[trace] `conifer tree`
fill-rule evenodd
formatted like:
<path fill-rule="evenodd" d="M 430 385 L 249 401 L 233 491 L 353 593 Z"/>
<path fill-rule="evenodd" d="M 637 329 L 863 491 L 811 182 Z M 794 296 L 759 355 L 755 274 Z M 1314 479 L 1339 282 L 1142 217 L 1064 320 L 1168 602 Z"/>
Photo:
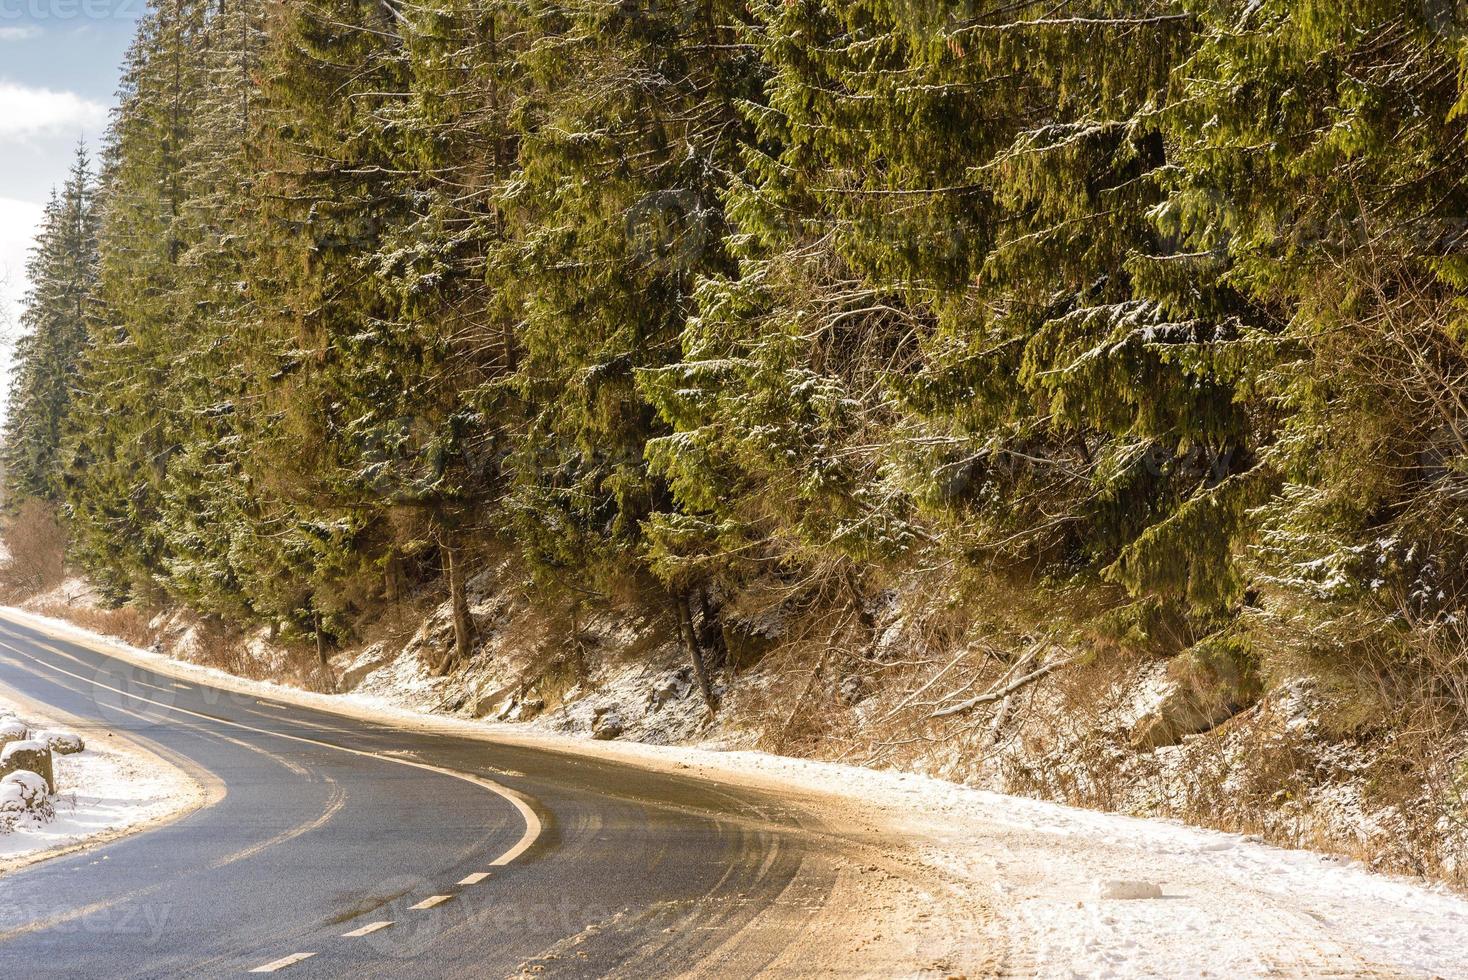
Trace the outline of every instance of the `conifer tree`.
<path fill-rule="evenodd" d="M 161 0 L 144 20 L 126 60 L 118 107 L 103 153 L 98 310 L 70 424 L 67 453 L 67 501 L 78 553 L 108 595 L 121 601 L 131 595 L 158 596 L 161 592 L 158 576 L 167 546 L 159 514 L 168 465 L 180 442 L 181 406 L 173 395 L 178 360 L 185 345 L 187 317 L 173 288 L 180 259 L 187 247 L 179 221 L 186 193 L 184 154 L 200 89 L 191 57 L 200 42 L 206 4 L 192 0 Z"/>
<path fill-rule="evenodd" d="M 17 342 L 4 437 L 3 458 L 7 506 L 14 508 L 30 497 L 58 503 L 61 490 L 61 438 L 71 407 L 78 369 L 87 341 L 87 330 L 97 275 L 97 217 L 94 180 L 86 151 L 79 147 L 65 185 L 47 206 L 27 268 L 29 286 L 20 323 L 22 335 Z"/>
<path fill-rule="evenodd" d="M 844 603 L 865 615 L 864 596 L 902 569 L 944 566 L 1082 587 L 1136 621 L 1163 611 L 1183 637 L 1252 657 L 1236 635 L 1261 587 L 1336 609 L 1452 617 L 1468 597 L 1463 322 L 1465 49 L 1448 10 L 1384 0 L 1166 0 L 937 5 L 881 0 L 677 4 L 453 0 L 431 7 L 367 0 L 301 5 L 245 0 L 160 0 L 138 28 L 95 192 L 80 166 L 49 209 L 36 252 L 4 457 L 11 497 L 63 498 L 77 557 L 115 600 L 171 598 L 233 620 L 263 620 L 315 638 L 323 655 L 379 603 L 414 587 L 440 587 L 452 602 L 456 641 L 431 666 L 448 671 L 474 649 L 467 581 L 491 538 L 519 550 L 544 602 L 581 607 L 632 587 L 670 611 L 711 695 L 701 649 L 718 651 L 721 621 L 772 603 Z"/>

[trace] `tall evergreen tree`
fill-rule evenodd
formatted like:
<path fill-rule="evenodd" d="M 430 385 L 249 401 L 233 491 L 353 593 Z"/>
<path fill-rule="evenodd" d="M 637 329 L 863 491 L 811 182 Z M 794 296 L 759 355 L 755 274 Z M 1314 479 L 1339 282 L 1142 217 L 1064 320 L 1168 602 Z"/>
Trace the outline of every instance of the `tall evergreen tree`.
<path fill-rule="evenodd" d="M 5 485 L 7 504 L 14 507 L 29 497 L 57 503 L 61 492 L 61 437 L 71 410 L 79 365 L 86 345 L 98 265 L 96 189 L 86 150 L 80 146 L 65 184 L 47 206 L 27 268 L 29 286 L 20 323 L 22 334 L 17 343 L 4 437 Z"/>

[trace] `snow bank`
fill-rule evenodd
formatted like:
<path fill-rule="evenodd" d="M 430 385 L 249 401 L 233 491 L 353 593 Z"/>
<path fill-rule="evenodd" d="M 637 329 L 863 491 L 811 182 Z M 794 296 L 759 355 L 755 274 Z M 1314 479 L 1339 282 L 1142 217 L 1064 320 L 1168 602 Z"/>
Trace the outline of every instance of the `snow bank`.
<path fill-rule="evenodd" d="M 53 729 L 40 730 L 34 734 L 35 740 L 44 743 L 55 754 L 62 755 L 79 753 L 85 750 L 85 741 L 76 733 Z"/>
<path fill-rule="evenodd" d="M 0 751 L 0 766 L 10 760 L 15 754 L 26 752 L 43 752 L 49 749 L 45 742 L 33 739 L 20 739 L 6 744 Z"/>
<path fill-rule="evenodd" d="M 22 751 L 51 749 L 59 793 L 47 794 L 44 777 L 30 771 L 17 771 L 0 779 L 0 874 L 57 852 L 108 840 L 176 816 L 204 802 L 203 788 L 184 771 L 153 754 L 105 730 L 93 731 L 87 740 L 71 731 L 56 727 L 37 730 L 32 738 L 9 743 L 0 757 Z M 26 714 L 34 723 L 55 726 L 59 721 L 27 706 Z M 0 714 L 13 715 L 14 709 L 0 703 Z M 80 721 L 72 720 L 68 727 L 83 727 Z M 58 744 L 74 749 L 64 755 Z"/>

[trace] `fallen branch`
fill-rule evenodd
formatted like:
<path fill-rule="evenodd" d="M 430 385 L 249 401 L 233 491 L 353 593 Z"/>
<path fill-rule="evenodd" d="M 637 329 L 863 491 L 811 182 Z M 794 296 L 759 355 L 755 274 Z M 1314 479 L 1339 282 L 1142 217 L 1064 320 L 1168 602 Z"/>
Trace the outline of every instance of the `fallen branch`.
<path fill-rule="evenodd" d="M 957 655 L 927 681 L 916 690 L 909 693 L 901 703 L 876 720 L 875 724 L 880 724 L 891 719 L 911 705 L 919 697 L 932 687 L 954 667 L 971 654 L 973 645 L 965 645 Z"/>
<path fill-rule="evenodd" d="M 1024 687 L 1063 667 L 1076 663 L 1079 658 L 1075 657 L 1043 665 L 1000 690 L 992 690 L 980 696 L 934 712 L 928 718 L 939 719 L 965 713 L 983 705 L 1003 700 Z"/>

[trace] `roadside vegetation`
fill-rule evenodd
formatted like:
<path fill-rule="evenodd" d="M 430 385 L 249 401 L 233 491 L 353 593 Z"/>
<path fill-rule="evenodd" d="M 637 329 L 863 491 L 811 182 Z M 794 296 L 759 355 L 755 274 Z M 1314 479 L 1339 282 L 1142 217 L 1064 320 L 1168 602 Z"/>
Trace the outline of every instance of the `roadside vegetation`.
<path fill-rule="evenodd" d="M 1077 722 L 1063 757 L 1096 764 L 1082 779 L 1039 748 L 1006 785 L 1095 805 L 1124 806 L 1105 774 L 1141 781 L 1130 760 L 1307 700 L 1327 742 L 1372 747 L 1372 792 L 1413 820 L 1396 865 L 1455 876 L 1437 843 L 1461 830 L 1468 642 L 1468 23 L 1448 0 L 1081 0 L 1046 3 L 587 2 L 158 0 L 129 53 L 110 134 L 94 167 L 82 153 L 52 204 L 34 254 L 4 447 L 12 588 L 41 593 L 61 576 L 62 554 L 117 608 L 188 607 L 215 631 L 264 629 L 330 687 L 336 652 L 393 636 L 445 601 L 447 641 L 420 647 L 430 674 L 461 676 L 483 655 L 486 630 L 468 583 L 491 573 L 531 637 L 527 677 L 591 677 L 612 654 L 594 624 L 633 614 L 679 648 L 694 687 L 715 711 L 757 664 L 781 680 L 751 709 L 770 744 L 875 763 L 987 757 L 1044 688 L 1046 719 Z M 1268 820 L 1310 778 L 1284 747 L 1169 799 L 1180 815 L 1291 834 Z M 1107 697 L 1157 667 L 1160 696 L 1120 734 L 1088 741 Z M 851 709 L 877 694 L 882 707 L 853 728 Z"/>

